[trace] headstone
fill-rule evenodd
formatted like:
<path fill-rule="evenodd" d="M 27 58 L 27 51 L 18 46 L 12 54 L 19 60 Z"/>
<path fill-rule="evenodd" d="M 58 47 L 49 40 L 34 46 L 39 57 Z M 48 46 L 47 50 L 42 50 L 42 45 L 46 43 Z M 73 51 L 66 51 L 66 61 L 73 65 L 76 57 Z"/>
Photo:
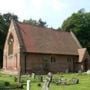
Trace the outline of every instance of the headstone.
<path fill-rule="evenodd" d="M 49 77 L 52 77 L 52 73 L 50 71 L 48 74 Z"/>
<path fill-rule="evenodd" d="M 79 70 L 78 73 L 81 74 L 82 72 L 82 70 Z"/>
<path fill-rule="evenodd" d="M 27 90 L 30 90 L 30 80 L 27 80 Z"/>
<path fill-rule="evenodd" d="M 52 74 L 53 73 L 49 72 L 45 80 L 44 81 L 42 88 L 42 90 L 49 90 L 50 85 L 52 80 Z"/>
<path fill-rule="evenodd" d="M 52 80 L 52 74 L 53 73 L 49 72 L 45 80 L 44 81 L 42 88 L 42 90 L 49 90 L 50 85 Z"/>
<path fill-rule="evenodd" d="M 43 76 L 41 76 L 40 79 L 41 82 L 43 82 Z"/>
<path fill-rule="evenodd" d="M 90 74 L 90 70 L 86 70 L 88 71 L 85 73 Z"/>
<path fill-rule="evenodd" d="M 48 81 L 48 87 L 49 87 L 52 80 L 52 73 L 50 72 L 49 71 L 47 79 Z"/>
<path fill-rule="evenodd" d="M 31 78 L 34 79 L 35 79 L 35 73 L 32 73 Z"/>
<path fill-rule="evenodd" d="M 67 69 L 66 68 L 65 73 L 69 73 L 69 69 Z"/>
<path fill-rule="evenodd" d="M 42 90 L 49 90 L 48 83 L 46 79 L 45 78 L 42 88 Z"/>
<path fill-rule="evenodd" d="M 75 78 L 72 78 L 72 84 L 79 84 L 79 79 Z"/>

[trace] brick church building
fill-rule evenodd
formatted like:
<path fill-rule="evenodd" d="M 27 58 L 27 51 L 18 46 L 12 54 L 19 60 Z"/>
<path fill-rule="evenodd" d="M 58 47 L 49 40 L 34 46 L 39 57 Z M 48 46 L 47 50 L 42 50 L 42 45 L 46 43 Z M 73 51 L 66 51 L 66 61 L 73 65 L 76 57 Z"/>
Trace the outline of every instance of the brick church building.
<path fill-rule="evenodd" d="M 9 28 L 5 44 L 4 48 L 3 61 L 3 71 L 7 73 L 17 74 L 19 73 L 23 74 L 28 73 L 33 73 L 31 72 L 38 73 L 38 74 L 41 73 L 49 72 L 49 71 L 54 73 L 59 72 L 70 72 L 87 71 L 89 68 L 90 70 L 90 58 L 86 48 L 82 48 L 82 47 L 77 39 L 74 34 L 75 33 L 70 32 L 58 31 L 48 28 L 37 26 L 32 25 L 23 23 L 16 22 L 13 20 L 11 20 L 10 28 Z"/>

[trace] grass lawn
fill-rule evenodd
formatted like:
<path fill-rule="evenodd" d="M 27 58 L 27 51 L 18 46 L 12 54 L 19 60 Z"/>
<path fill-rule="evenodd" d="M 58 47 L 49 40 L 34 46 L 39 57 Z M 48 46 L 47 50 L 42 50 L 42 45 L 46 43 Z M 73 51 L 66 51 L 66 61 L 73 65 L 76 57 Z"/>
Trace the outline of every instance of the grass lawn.
<path fill-rule="evenodd" d="M 51 83 L 50 88 L 49 90 L 90 90 L 90 75 L 84 74 L 85 73 L 81 74 L 74 73 L 76 74 L 57 74 L 53 75 L 54 80 L 55 79 L 57 79 L 61 78 L 62 75 L 64 77 L 62 78 L 69 79 L 70 79 L 74 77 L 74 78 L 78 78 L 79 80 L 79 84 L 71 85 L 56 85 L 55 83 Z M 23 86 L 24 84 L 24 89 L 21 90 L 26 90 L 26 81 L 27 79 L 31 79 L 31 90 L 42 90 L 42 88 L 38 86 L 39 82 L 41 85 L 44 83 L 40 82 L 40 76 L 37 75 L 35 79 L 32 80 L 30 76 L 25 76 L 27 75 L 21 77 L 23 78 L 21 79 L 22 81 Z M 6 84 L 5 86 L 5 82 L 9 82 L 10 84 L 8 87 L 12 87 L 16 87 L 17 82 L 15 82 L 15 76 L 8 75 L 2 74 L 0 74 L 0 87 L 7 87 Z M 16 90 L 18 90 L 17 88 Z"/>

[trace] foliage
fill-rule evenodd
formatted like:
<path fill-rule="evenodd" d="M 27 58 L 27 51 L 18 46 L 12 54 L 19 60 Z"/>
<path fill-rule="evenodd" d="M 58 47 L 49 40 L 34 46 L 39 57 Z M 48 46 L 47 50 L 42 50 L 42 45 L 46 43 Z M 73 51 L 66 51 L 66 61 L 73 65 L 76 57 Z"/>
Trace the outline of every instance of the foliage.
<path fill-rule="evenodd" d="M 17 89 L 18 88 L 24 89 L 23 88 L 24 85 L 22 83 L 18 83 L 17 85 Z"/>
<path fill-rule="evenodd" d="M 6 81 L 5 83 L 4 81 L 5 86 L 9 86 L 10 84 L 10 83 Z"/>
<path fill-rule="evenodd" d="M 42 19 L 39 19 L 38 21 L 31 19 L 27 20 L 25 20 L 22 22 L 27 23 L 33 25 L 44 27 L 46 27 L 46 22 L 42 21 Z"/>
<path fill-rule="evenodd" d="M 24 20 L 23 22 L 28 24 L 37 25 L 38 25 L 38 22 L 36 20 L 30 19 L 28 20 Z"/>
<path fill-rule="evenodd" d="M 46 22 L 42 21 L 42 19 L 39 19 L 38 24 L 38 25 L 42 27 L 46 27 Z"/>
<path fill-rule="evenodd" d="M 14 82 L 17 82 L 18 80 L 18 78 L 16 77 L 14 77 Z"/>
<path fill-rule="evenodd" d="M 87 47 L 90 52 L 90 12 L 86 12 L 84 11 L 86 10 L 82 9 L 80 10 L 76 13 L 73 13 L 72 16 L 71 16 L 64 21 L 62 25 L 62 30 L 67 31 L 73 31 L 76 35 L 83 47 Z"/>

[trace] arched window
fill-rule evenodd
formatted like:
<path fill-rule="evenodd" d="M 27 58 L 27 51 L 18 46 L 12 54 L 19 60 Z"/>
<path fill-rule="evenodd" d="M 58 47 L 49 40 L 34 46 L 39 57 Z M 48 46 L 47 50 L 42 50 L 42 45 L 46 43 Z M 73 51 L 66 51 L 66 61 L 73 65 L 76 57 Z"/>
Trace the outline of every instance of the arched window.
<path fill-rule="evenodd" d="M 13 53 L 13 46 L 14 40 L 12 34 L 10 34 L 8 41 L 8 55 L 14 54 Z"/>

